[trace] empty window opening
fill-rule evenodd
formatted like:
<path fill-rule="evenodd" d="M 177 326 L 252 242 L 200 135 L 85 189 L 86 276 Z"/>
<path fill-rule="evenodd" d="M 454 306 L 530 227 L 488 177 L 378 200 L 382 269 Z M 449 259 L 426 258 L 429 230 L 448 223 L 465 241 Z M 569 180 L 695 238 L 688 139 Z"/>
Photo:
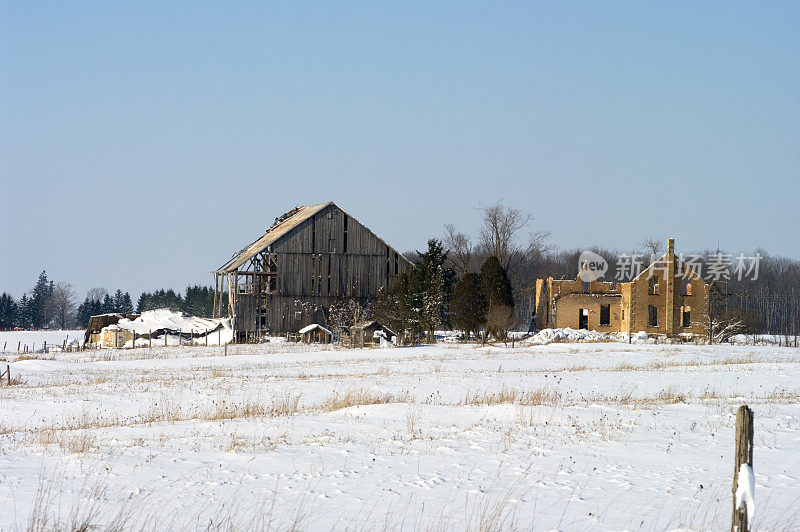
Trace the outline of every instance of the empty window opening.
<path fill-rule="evenodd" d="M 682 321 L 681 326 L 687 328 L 691 326 L 691 306 L 685 306 L 681 308 Z"/>
<path fill-rule="evenodd" d="M 582 284 L 583 293 L 589 293 L 590 291 L 590 281 L 583 281 Z"/>
<path fill-rule="evenodd" d="M 610 305 L 600 305 L 600 326 L 606 326 L 610 325 Z"/>
<path fill-rule="evenodd" d="M 648 327 L 658 327 L 657 312 L 657 307 L 653 305 L 648 305 Z"/>
<path fill-rule="evenodd" d="M 578 329 L 588 329 L 588 325 L 589 309 L 579 309 L 579 320 Z"/>
<path fill-rule="evenodd" d="M 399 271 L 399 258 L 397 253 L 394 253 L 394 274 L 397 275 L 398 275 Z"/>
<path fill-rule="evenodd" d="M 686 280 L 684 286 L 684 295 L 689 296 L 693 295 L 692 294 L 692 286 L 691 281 Z"/>
<path fill-rule="evenodd" d="M 658 290 L 658 280 L 656 276 L 651 276 L 649 279 L 649 294 L 652 295 L 658 295 L 659 291 Z"/>

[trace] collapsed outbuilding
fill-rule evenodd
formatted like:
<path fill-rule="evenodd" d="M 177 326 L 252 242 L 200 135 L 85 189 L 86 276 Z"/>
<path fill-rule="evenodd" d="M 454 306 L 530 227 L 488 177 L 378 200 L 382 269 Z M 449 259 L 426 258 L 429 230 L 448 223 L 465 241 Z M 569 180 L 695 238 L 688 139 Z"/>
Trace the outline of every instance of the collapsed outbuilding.
<path fill-rule="evenodd" d="M 107 342 L 103 337 L 103 329 L 111 325 L 113 325 L 124 319 L 133 320 L 139 317 L 141 314 L 127 313 L 108 313 L 104 314 L 96 315 L 90 317 L 88 326 L 84 336 L 84 344 L 88 346 L 116 347 L 116 345 L 103 345 Z"/>
<path fill-rule="evenodd" d="M 93 316 L 90 320 L 90 326 L 86 333 L 87 346 L 108 348 L 157 345 L 176 345 L 191 344 L 220 345 L 229 343 L 234 339 L 229 320 L 225 318 L 210 319 L 197 317 L 163 308 L 145 312 L 140 315 L 107 315 Z M 101 329 L 95 330 L 102 325 Z"/>

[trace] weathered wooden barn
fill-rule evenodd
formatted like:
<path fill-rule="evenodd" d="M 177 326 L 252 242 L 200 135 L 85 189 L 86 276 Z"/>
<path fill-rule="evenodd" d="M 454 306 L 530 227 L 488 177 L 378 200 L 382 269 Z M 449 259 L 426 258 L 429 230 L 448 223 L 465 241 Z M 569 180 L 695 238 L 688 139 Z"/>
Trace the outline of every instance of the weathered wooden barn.
<path fill-rule="evenodd" d="M 326 323 L 331 303 L 342 297 L 353 297 L 365 305 L 375 299 L 381 289 L 392 284 L 410 263 L 405 257 L 332 202 L 323 204 L 298 207 L 277 218 L 272 226 L 258 239 L 237 253 L 221 267 L 213 272 L 215 283 L 214 317 L 221 317 L 223 298 L 227 297 L 227 313 L 238 336 L 256 332 L 282 333 L 294 332 L 311 323 Z"/>

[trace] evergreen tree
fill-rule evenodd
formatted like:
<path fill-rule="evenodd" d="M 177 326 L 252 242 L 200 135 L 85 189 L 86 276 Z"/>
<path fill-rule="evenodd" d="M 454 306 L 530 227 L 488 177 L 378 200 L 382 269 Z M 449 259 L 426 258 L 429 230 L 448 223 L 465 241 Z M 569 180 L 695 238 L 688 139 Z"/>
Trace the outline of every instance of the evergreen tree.
<path fill-rule="evenodd" d="M 109 312 L 113 312 L 113 310 L 107 310 L 109 297 L 105 289 L 101 288 L 91 288 L 88 292 L 84 302 L 79 305 L 77 309 L 77 318 L 78 322 L 81 327 L 88 327 L 91 316 L 98 315 Z"/>
<path fill-rule="evenodd" d="M 141 313 L 147 310 L 150 310 L 149 306 L 149 300 L 152 295 L 146 292 L 142 292 L 138 300 L 136 309 L 137 313 Z"/>
<path fill-rule="evenodd" d="M 113 312 L 119 313 L 122 312 L 123 299 L 124 295 L 120 289 L 117 289 L 114 294 L 113 299 Z"/>
<path fill-rule="evenodd" d="M 476 273 L 465 273 L 456 284 L 451 301 L 451 320 L 454 326 L 464 331 L 465 339 L 468 339 L 472 332 L 478 338 L 481 326 L 486 322 L 487 303 L 482 289 L 480 276 Z"/>
<path fill-rule="evenodd" d="M 18 306 L 13 297 L 9 294 L 3 292 L 0 296 L 0 329 L 5 328 L 12 328 L 19 325 L 19 311 Z"/>
<path fill-rule="evenodd" d="M 213 311 L 213 291 L 210 287 L 196 286 L 187 286 L 183 309 L 187 313 L 196 316 L 206 316 L 210 317 Z"/>
<path fill-rule="evenodd" d="M 184 302 L 180 294 L 175 293 L 173 289 L 169 288 L 164 294 L 163 297 L 164 301 L 162 306 L 174 311 L 183 311 L 184 306 Z"/>
<path fill-rule="evenodd" d="M 417 301 L 419 308 L 420 327 L 427 332 L 427 341 L 431 344 L 434 340 L 434 328 L 450 325 L 449 312 L 450 299 L 455 282 L 455 274 L 452 268 L 447 265 L 447 254 L 444 250 L 441 242 L 432 238 L 428 243 L 427 252 L 419 253 L 420 259 L 415 268 L 415 288 L 418 292 Z"/>
<path fill-rule="evenodd" d="M 87 295 L 83 303 L 79 304 L 76 314 L 77 321 L 79 326 L 84 328 L 88 327 L 89 320 L 92 315 L 92 305 L 93 301 Z"/>
<path fill-rule="evenodd" d="M 120 308 L 119 312 L 124 313 L 133 313 L 133 306 L 131 297 L 129 293 L 125 292 L 122 297 L 121 302 Z"/>
<path fill-rule="evenodd" d="M 514 303 L 511 284 L 505 269 L 496 256 L 489 256 L 482 266 L 480 275 L 481 287 L 487 302 L 487 317 L 486 326 L 487 332 L 500 340 L 505 340 L 513 322 Z"/>
<path fill-rule="evenodd" d="M 114 313 L 115 309 L 114 302 L 111 296 L 107 292 L 104 297 L 101 305 L 99 314 L 105 314 Z"/>
<path fill-rule="evenodd" d="M 46 272 L 42 271 L 32 291 L 29 306 L 29 317 L 32 328 L 42 328 L 48 325 L 49 318 L 48 313 L 48 304 L 53 292 L 54 286 L 53 282 L 48 280 Z"/>
<path fill-rule="evenodd" d="M 32 314 L 33 313 L 32 309 L 31 300 L 27 294 L 23 294 L 19 304 L 19 313 L 18 326 L 19 326 L 25 329 L 29 329 L 33 327 Z"/>

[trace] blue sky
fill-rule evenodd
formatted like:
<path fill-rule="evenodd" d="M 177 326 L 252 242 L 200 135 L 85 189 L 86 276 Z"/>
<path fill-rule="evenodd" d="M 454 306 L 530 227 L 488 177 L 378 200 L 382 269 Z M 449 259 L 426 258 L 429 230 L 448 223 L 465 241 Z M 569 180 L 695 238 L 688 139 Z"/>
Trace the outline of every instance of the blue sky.
<path fill-rule="evenodd" d="M 796 2 L 644 2 L 194 3 L 54 3 L 0 2 L 0 262 L 0 288 L 19 297 L 45 268 L 53 279 L 73 282 L 81 298 L 91 286 L 138 291 L 212 281 L 208 272 L 263 232 L 275 217 L 296 205 L 334 201 L 400 250 L 420 248 L 448 222 L 473 233 L 479 222 L 475 206 L 500 200 L 535 214 L 534 228 L 552 232 L 552 241 L 565 248 L 594 246 L 631 250 L 644 234 L 675 236 L 679 252 L 721 247 L 737 253 L 763 247 L 773 253 L 800 258 L 800 4 Z"/>

